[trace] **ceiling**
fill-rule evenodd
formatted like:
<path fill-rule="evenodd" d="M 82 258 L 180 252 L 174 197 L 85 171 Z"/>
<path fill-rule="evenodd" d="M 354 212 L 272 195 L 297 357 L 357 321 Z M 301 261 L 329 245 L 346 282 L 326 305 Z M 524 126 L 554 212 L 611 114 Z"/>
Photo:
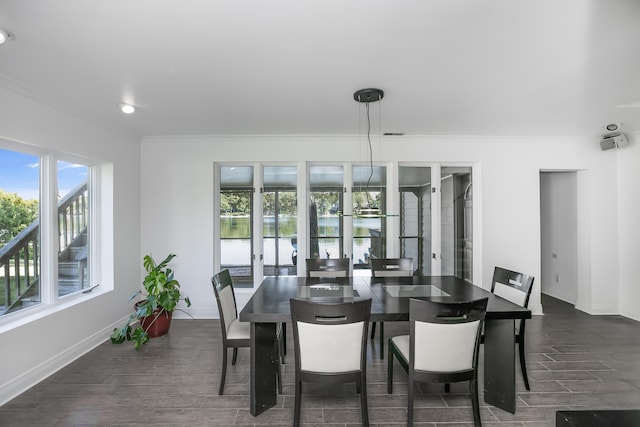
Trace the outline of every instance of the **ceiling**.
<path fill-rule="evenodd" d="M 359 133 L 359 111 L 352 92 L 374 86 L 386 92 L 382 104 L 382 132 L 398 132 L 410 135 L 586 136 L 597 138 L 607 123 L 620 122 L 624 132 L 640 131 L 640 2 L 636 0 L 305 0 L 0 0 L 0 27 L 12 33 L 16 39 L 0 47 L 0 85 L 102 125 L 125 129 L 138 136 L 183 135 L 353 134 Z M 139 108 L 133 115 L 122 115 L 116 104 L 128 101 Z"/>

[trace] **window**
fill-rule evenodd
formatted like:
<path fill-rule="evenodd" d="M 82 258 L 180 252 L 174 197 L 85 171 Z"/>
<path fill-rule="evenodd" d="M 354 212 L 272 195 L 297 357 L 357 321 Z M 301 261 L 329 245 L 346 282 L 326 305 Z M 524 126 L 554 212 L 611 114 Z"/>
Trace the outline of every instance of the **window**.
<path fill-rule="evenodd" d="M 344 172 L 342 166 L 321 166 L 310 166 L 309 173 L 310 196 L 309 207 L 309 258 L 341 258 L 343 254 L 343 223 L 342 219 L 343 193 L 343 176 Z"/>
<path fill-rule="evenodd" d="M 221 269 L 229 269 L 230 274 L 236 284 L 240 286 L 253 286 L 253 249 L 253 166 L 220 166 L 220 173 L 220 259 Z"/>
<path fill-rule="evenodd" d="M 385 190 L 386 186 L 386 168 L 382 166 L 353 166 L 353 253 L 353 261 L 354 269 L 370 269 L 369 257 L 386 258 L 386 218 L 384 217 L 386 204 Z M 376 212 L 368 213 L 367 209 L 372 209 Z"/>
<path fill-rule="evenodd" d="M 296 275 L 297 255 L 297 168 L 293 166 L 265 166 L 263 170 L 263 233 L 264 275 L 276 276 L 283 275 Z"/>
<path fill-rule="evenodd" d="M 90 224 L 91 210 L 90 200 L 91 184 L 89 178 L 92 167 L 76 162 L 57 160 L 54 154 L 40 155 L 21 151 L 21 147 L 8 144 L 11 148 L 0 148 L 0 316 L 16 313 L 30 307 L 56 304 L 59 298 L 79 293 L 91 287 L 91 277 L 89 273 L 91 262 L 89 246 L 91 230 Z"/>
<path fill-rule="evenodd" d="M 41 302 L 40 275 L 40 184 L 40 157 L 33 155 L 4 149 L 0 149 L 0 282 L 2 287 L 0 295 L 0 315 L 14 312 Z"/>
<path fill-rule="evenodd" d="M 442 275 L 453 275 L 472 282 L 473 263 L 472 214 L 473 209 L 472 198 L 472 171 L 470 167 L 442 167 L 441 172 L 441 239 Z"/>
<path fill-rule="evenodd" d="M 453 275 L 469 281 L 473 280 L 473 239 L 472 220 L 473 216 L 472 191 L 472 167 L 404 166 L 400 165 L 399 170 L 400 208 L 400 256 L 416 259 L 418 272 L 422 275 Z"/>
<path fill-rule="evenodd" d="M 413 258 L 415 267 L 419 275 L 431 275 L 431 168 L 419 166 L 399 166 L 400 208 L 400 257 Z"/>
<path fill-rule="evenodd" d="M 58 296 L 63 296 L 89 287 L 88 260 L 89 255 L 88 238 L 89 227 L 88 166 L 80 164 L 58 161 L 57 175 L 58 191 L 58 288 Z"/>
<path fill-rule="evenodd" d="M 214 164 L 219 192 L 214 198 L 216 217 L 214 221 L 215 244 L 214 263 L 216 271 L 227 268 L 240 286 L 251 287 L 257 285 L 263 276 L 295 275 L 298 271 L 298 251 L 308 258 L 352 258 L 353 275 L 367 274 L 371 258 L 403 257 L 412 258 L 418 275 L 453 275 L 472 282 L 473 270 L 473 217 L 472 166 L 429 164 L 421 165 L 385 163 L 380 165 L 347 163 L 306 163 L 306 177 L 301 176 L 302 166 L 257 164 L 237 166 Z M 308 224 L 306 232 L 301 236 L 297 225 L 303 224 L 302 217 Z M 299 185 L 305 177 L 307 186 L 304 196 Z"/>

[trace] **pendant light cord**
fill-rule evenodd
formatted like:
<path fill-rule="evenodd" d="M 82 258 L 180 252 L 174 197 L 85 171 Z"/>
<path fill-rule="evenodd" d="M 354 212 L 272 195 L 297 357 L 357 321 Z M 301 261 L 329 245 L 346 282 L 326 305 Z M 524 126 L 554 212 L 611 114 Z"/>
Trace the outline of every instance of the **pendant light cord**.
<path fill-rule="evenodd" d="M 366 102 L 367 128 L 367 138 L 370 158 L 369 156 L 370 174 L 366 186 L 366 191 L 367 207 L 370 208 L 371 204 L 369 190 L 370 183 L 373 175 L 373 157 L 371 139 L 370 132 L 371 134 L 371 124 L 369 106 L 369 102 Z"/>

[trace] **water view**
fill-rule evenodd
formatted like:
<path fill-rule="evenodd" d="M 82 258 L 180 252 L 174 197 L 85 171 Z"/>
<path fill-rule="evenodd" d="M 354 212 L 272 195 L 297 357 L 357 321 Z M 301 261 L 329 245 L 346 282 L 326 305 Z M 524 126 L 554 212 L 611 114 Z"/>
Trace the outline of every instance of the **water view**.
<path fill-rule="evenodd" d="M 221 260 L 221 265 L 232 266 L 249 265 L 251 261 L 251 222 L 249 216 L 227 216 L 220 219 L 222 241 Z M 278 223 L 278 235 L 276 240 L 276 224 L 275 217 L 265 217 L 263 222 L 264 246 L 264 265 L 276 265 L 276 253 L 278 256 L 277 265 L 292 265 L 292 253 L 296 248 L 292 240 L 297 234 L 297 218 L 292 216 L 288 217 L 280 216 Z M 333 216 L 320 216 L 318 220 L 319 252 L 322 257 L 338 258 L 342 256 L 339 245 L 340 229 L 339 225 L 343 217 Z M 354 242 L 353 252 L 355 261 L 366 262 L 371 244 L 369 236 L 369 229 L 380 229 L 381 218 L 353 218 L 354 224 Z M 306 241 L 301 239 L 301 243 Z"/>

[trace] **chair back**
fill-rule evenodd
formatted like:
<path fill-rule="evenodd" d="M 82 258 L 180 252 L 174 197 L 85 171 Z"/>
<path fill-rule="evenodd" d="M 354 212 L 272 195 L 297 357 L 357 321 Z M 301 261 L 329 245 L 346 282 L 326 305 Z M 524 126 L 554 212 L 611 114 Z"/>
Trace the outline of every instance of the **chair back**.
<path fill-rule="evenodd" d="M 437 302 L 429 300 L 410 299 L 410 366 L 417 371 L 445 373 L 475 370 L 477 366 L 477 361 L 481 327 L 485 317 L 488 298 L 464 302 Z"/>
<path fill-rule="evenodd" d="M 413 276 L 414 272 L 413 263 L 413 258 L 370 258 L 372 277 L 392 277 Z"/>
<path fill-rule="evenodd" d="M 307 277 L 348 277 L 350 269 L 350 260 L 347 258 L 313 258 L 311 259 L 306 259 Z"/>
<path fill-rule="evenodd" d="M 291 299 L 290 303 L 294 335 L 296 372 L 308 372 L 330 374 L 364 371 L 366 364 L 367 335 L 371 306 L 371 299 L 338 303 L 324 302 L 315 302 L 298 299 Z"/>
<path fill-rule="evenodd" d="M 236 301 L 231 278 L 228 269 L 225 269 L 215 275 L 211 279 L 221 321 L 223 333 L 225 338 L 233 322 L 238 319 Z"/>
<path fill-rule="evenodd" d="M 509 270 L 499 267 L 495 267 L 492 282 L 491 292 L 520 306 L 527 308 L 534 281 L 534 277 L 529 275 Z"/>

